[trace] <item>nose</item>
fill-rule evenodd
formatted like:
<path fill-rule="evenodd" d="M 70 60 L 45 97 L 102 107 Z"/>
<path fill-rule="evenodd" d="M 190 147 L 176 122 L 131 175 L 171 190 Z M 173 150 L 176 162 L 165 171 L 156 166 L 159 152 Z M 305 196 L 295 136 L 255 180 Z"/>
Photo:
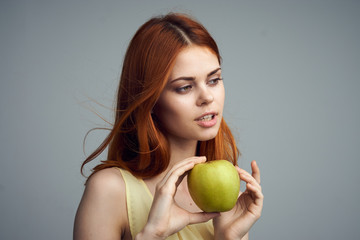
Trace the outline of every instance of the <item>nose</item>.
<path fill-rule="evenodd" d="M 199 88 L 199 94 L 198 92 L 197 103 L 195 103 L 199 106 L 206 105 L 214 101 L 214 97 L 212 92 L 206 87 L 201 87 L 203 88 Z"/>

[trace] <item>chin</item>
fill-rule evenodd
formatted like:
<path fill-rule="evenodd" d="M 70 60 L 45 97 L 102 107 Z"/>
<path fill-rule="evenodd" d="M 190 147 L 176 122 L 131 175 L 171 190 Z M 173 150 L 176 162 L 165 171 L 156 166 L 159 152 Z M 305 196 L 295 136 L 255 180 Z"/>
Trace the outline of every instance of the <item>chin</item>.
<path fill-rule="evenodd" d="M 216 132 L 207 134 L 205 135 L 200 136 L 198 140 L 201 141 L 206 141 L 211 140 L 215 138 L 218 132 L 217 130 Z"/>

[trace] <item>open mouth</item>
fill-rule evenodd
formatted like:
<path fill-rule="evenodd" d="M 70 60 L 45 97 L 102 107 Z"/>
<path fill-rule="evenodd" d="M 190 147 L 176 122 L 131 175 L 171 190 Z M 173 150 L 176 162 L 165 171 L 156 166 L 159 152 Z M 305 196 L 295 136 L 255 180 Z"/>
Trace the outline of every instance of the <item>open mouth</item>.
<path fill-rule="evenodd" d="M 198 119 L 198 121 L 211 121 L 213 118 L 214 120 L 215 114 L 209 114 L 207 115 L 206 115 Z"/>
<path fill-rule="evenodd" d="M 210 113 L 206 113 L 197 119 L 196 120 L 197 124 L 202 127 L 206 128 L 210 128 L 214 126 L 215 126 L 218 121 L 217 117 L 217 113 L 216 112 L 212 112 Z"/>

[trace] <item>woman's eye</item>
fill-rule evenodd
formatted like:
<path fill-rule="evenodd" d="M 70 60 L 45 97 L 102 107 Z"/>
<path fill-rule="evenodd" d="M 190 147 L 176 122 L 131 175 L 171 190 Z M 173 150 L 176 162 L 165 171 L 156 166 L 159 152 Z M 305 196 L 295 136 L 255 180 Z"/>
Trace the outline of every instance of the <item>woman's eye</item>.
<path fill-rule="evenodd" d="M 187 85 L 182 87 L 176 88 L 176 92 L 181 93 L 185 93 L 191 90 L 192 86 L 191 85 Z"/>
<path fill-rule="evenodd" d="M 213 85 L 217 85 L 218 82 L 224 79 L 220 78 L 216 78 L 214 79 L 210 79 L 208 82 L 208 84 Z"/>

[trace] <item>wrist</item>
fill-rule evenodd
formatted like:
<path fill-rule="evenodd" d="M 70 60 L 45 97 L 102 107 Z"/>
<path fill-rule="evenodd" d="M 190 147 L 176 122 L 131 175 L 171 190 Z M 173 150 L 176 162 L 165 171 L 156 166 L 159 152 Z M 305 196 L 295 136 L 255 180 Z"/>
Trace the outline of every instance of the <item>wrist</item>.
<path fill-rule="evenodd" d="M 135 240 L 162 240 L 166 238 L 162 238 L 154 236 L 153 235 L 142 231 L 143 232 L 138 233 L 135 237 Z"/>
<path fill-rule="evenodd" d="M 156 231 L 154 231 L 148 227 L 146 226 L 145 225 L 144 229 L 135 236 L 135 240 L 162 240 L 167 238 L 162 236 L 161 234 L 157 234 Z"/>
<path fill-rule="evenodd" d="M 214 238 L 214 240 L 229 240 L 232 238 L 225 232 L 220 233 L 216 231 L 215 231 Z"/>
<path fill-rule="evenodd" d="M 229 231 L 225 231 L 221 233 L 216 231 L 215 230 L 214 239 L 217 240 L 249 240 L 249 235 L 248 233 L 242 234 L 237 233 Z"/>

